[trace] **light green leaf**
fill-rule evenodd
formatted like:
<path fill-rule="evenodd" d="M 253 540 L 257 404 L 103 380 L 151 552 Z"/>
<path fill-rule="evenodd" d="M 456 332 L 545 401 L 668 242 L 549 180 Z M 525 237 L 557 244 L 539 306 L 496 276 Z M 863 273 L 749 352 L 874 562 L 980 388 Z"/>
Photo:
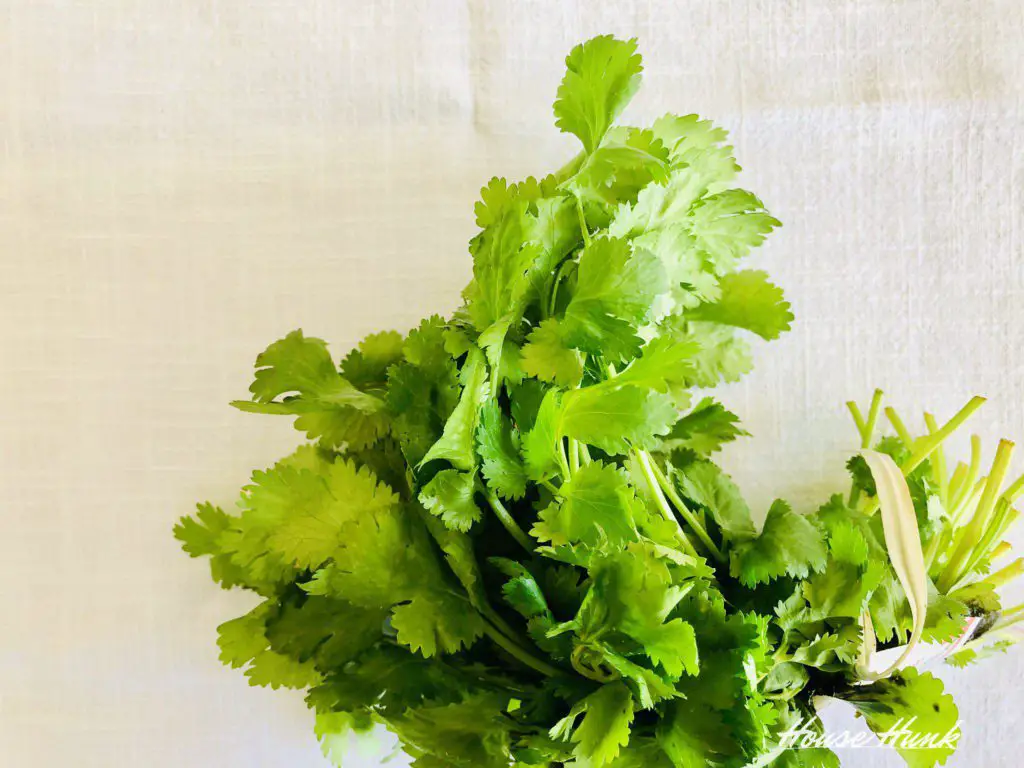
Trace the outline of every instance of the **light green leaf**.
<path fill-rule="evenodd" d="M 804 579 L 811 571 L 818 571 L 824 568 L 827 555 L 827 550 L 821 533 L 813 523 L 805 517 L 794 513 L 784 501 L 776 500 L 771 506 L 760 534 L 755 538 L 738 542 L 732 549 L 730 561 L 730 573 L 748 587 L 769 582 L 783 575 Z"/>
<path fill-rule="evenodd" d="M 481 470 L 489 485 L 498 495 L 508 499 L 520 499 L 526 494 L 527 473 L 520 454 L 520 437 L 518 431 L 501 409 L 496 401 L 489 401 L 482 407 L 477 435 L 477 445 L 482 463 Z"/>
<path fill-rule="evenodd" d="M 471 349 L 460 376 L 463 388 L 459 402 L 445 424 L 442 436 L 430 449 L 419 463 L 420 467 L 432 460 L 443 459 L 449 461 L 454 467 L 466 471 L 472 470 L 475 464 L 474 437 L 479 418 L 480 409 L 487 396 L 487 367 L 483 353 L 476 349 Z"/>
<path fill-rule="evenodd" d="M 583 371 L 583 360 L 579 352 L 569 346 L 562 327 L 557 318 L 550 318 L 541 322 L 539 326 L 532 331 L 522 349 L 522 369 L 527 375 L 568 388 L 574 387 L 579 384 Z"/>
<path fill-rule="evenodd" d="M 789 303 L 785 301 L 782 290 L 769 281 L 766 273 L 759 271 L 740 271 L 723 276 L 720 281 L 721 297 L 714 303 L 702 304 L 689 311 L 688 316 L 694 319 L 738 327 L 748 330 L 767 340 L 777 339 L 784 331 L 789 331 L 793 317 Z"/>
<path fill-rule="evenodd" d="M 465 532 L 481 519 L 481 512 L 474 499 L 476 479 L 473 473 L 449 469 L 438 473 L 424 486 L 419 495 L 419 499 L 424 508 L 436 516 L 440 517 L 447 527 L 457 531 Z"/>
<path fill-rule="evenodd" d="M 607 35 L 593 38 L 573 48 L 566 60 L 567 71 L 559 88 L 554 108 L 557 127 L 564 132 L 573 133 L 580 139 L 588 153 L 594 151 L 615 119 L 628 103 L 640 85 L 642 61 L 636 50 L 636 40 L 621 41 Z"/>
<path fill-rule="evenodd" d="M 559 490 L 560 499 L 540 513 L 540 519 L 531 532 L 538 539 L 556 546 L 567 544 L 584 544 L 590 546 L 606 544 L 614 548 L 637 538 L 633 514 L 635 496 L 623 473 L 614 467 L 596 461 L 582 467 Z"/>

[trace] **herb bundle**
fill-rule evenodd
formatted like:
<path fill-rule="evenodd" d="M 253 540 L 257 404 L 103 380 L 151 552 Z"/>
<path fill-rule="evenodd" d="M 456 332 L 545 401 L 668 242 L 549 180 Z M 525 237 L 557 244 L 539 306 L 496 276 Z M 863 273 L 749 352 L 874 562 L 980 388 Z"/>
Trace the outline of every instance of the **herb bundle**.
<path fill-rule="evenodd" d="M 828 749 L 788 749 L 783 734 L 805 720 L 820 731 L 814 699 L 827 695 L 851 702 L 878 732 L 913 717 L 924 732 L 944 733 L 957 725 L 957 709 L 937 678 L 906 665 L 921 644 L 959 642 L 951 661 L 962 664 L 1008 645 L 1022 609 L 1001 612 L 996 589 L 1021 572 L 1021 560 L 995 570 L 1023 481 L 1003 487 L 1011 447 L 1005 442 L 984 478 L 977 441 L 971 460 L 947 474 L 942 442 L 978 406 L 975 400 L 942 427 L 929 415 L 926 435 L 913 437 L 893 410 L 886 411 L 897 436 L 874 439 L 882 411 L 878 393 L 866 415 L 852 408 L 865 452 L 851 460 L 852 488 L 807 516 L 776 500 L 760 528 L 733 482 L 710 458 L 723 445 L 745 434 L 736 416 L 702 391 L 750 370 L 750 336 L 772 340 L 790 327 L 789 305 L 763 272 L 739 267 L 778 223 L 752 193 L 731 186 L 739 170 L 723 131 L 693 116 L 665 115 L 647 129 L 612 125 L 641 82 L 636 42 L 598 36 L 572 50 L 555 105 L 556 125 L 582 142 L 581 153 L 555 174 L 514 184 L 493 178 L 474 209 L 480 232 L 470 243 L 474 271 L 461 308 L 450 318 L 432 317 L 407 334 L 372 334 L 337 364 L 323 341 L 294 331 L 258 355 L 251 399 L 233 404 L 248 412 L 290 415 L 310 442 L 250 480 L 233 515 L 206 503 L 174 529 L 189 555 L 210 557 L 212 576 L 223 588 L 249 588 L 264 599 L 253 611 L 218 628 L 221 658 L 258 685 L 305 689 L 325 751 L 337 759 L 348 733 L 385 724 L 420 768 L 564 765 L 669 768 L 839 765 Z M 904 751 L 912 767 L 945 762 L 950 747 Z M 878 669 L 878 648 L 906 645 L 892 668 Z"/>

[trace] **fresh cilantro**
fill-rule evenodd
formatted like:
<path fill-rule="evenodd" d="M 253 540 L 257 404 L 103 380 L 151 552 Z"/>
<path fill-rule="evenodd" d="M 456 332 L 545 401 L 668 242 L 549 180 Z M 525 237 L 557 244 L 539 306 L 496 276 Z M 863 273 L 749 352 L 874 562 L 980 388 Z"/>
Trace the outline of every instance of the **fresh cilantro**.
<path fill-rule="evenodd" d="M 819 732 L 812 702 L 821 694 L 849 700 L 878 732 L 911 717 L 927 732 L 955 725 L 956 710 L 936 679 L 907 668 L 876 680 L 863 662 L 877 644 L 957 639 L 969 616 L 982 619 L 952 664 L 964 664 L 1005 648 L 1022 608 L 1003 608 L 997 590 L 1024 568 L 998 562 L 1024 479 L 1003 488 L 1009 449 L 1001 445 L 991 472 L 982 471 L 976 440 L 973 460 L 948 474 L 940 444 L 976 404 L 942 427 L 928 415 L 928 434 L 914 438 L 891 409 L 885 411 L 898 436 L 876 439 L 880 394 L 865 416 L 851 405 L 863 447 L 874 445 L 904 471 L 913 510 L 903 503 L 898 541 L 867 463 L 852 460 L 853 487 L 806 517 L 776 500 L 759 532 L 740 489 L 710 457 L 745 433 L 735 415 L 709 396 L 694 402 L 694 390 L 736 380 L 751 369 L 753 336 L 772 340 L 791 327 L 790 305 L 764 272 L 736 267 L 778 224 L 754 194 L 732 186 L 739 169 L 724 131 L 693 115 L 664 115 L 647 128 L 613 124 L 639 86 L 642 66 L 636 43 L 603 35 L 573 48 L 555 105 L 556 125 L 579 138 L 583 151 L 554 174 L 517 182 L 492 178 L 473 209 L 479 231 L 470 242 L 473 276 L 452 316 L 428 318 L 407 334 L 371 334 L 338 362 L 324 342 L 295 330 L 260 353 L 244 411 L 290 415 L 310 442 L 266 470 L 254 472 L 235 509 L 203 504 L 173 530 L 190 557 L 209 557 L 214 581 L 260 594 L 261 604 L 218 629 L 221 659 L 259 685 L 305 689 L 324 753 L 338 760 L 350 735 L 384 724 L 419 768 L 496 768 L 561 765 L 619 768 L 836 768 L 828 749 L 786 750 L 781 734 L 804 718 Z M 950 749 L 904 751 L 912 768 L 944 761 Z M 908 582 L 907 555 L 926 565 Z M 916 515 L 921 541 L 906 533 Z M 902 582 L 917 596 L 911 609 Z"/>

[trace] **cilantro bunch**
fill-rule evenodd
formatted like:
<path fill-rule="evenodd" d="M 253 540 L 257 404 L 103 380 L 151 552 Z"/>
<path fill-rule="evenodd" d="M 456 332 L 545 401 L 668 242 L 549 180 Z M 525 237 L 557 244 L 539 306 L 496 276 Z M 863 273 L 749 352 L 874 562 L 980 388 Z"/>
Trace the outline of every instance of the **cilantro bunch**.
<path fill-rule="evenodd" d="M 920 524 L 909 538 L 926 546 L 934 596 L 923 619 L 904 559 L 894 556 L 887 491 L 864 460 L 854 459 L 852 492 L 806 517 L 777 500 L 760 528 L 733 482 L 710 458 L 722 445 L 744 434 L 735 416 L 710 397 L 693 394 L 750 370 L 749 336 L 776 339 L 793 320 L 779 287 L 741 263 L 778 223 L 753 194 L 731 186 L 739 169 L 722 130 L 693 116 L 666 115 L 646 129 L 612 124 L 639 87 L 642 65 L 634 42 L 599 36 L 572 49 L 554 107 L 557 127 L 578 137 L 583 151 L 554 175 L 513 184 L 493 178 L 474 209 L 480 232 L 470 243 L 474 271 L 461 308 L 450 318 L 431 317 L 404 336 L 390 331 L 369 336 L 337 364 L 324 342 L 295 330 L 258 355 L 251 399 L 233 404 L 244 411 L 292 416 L 309 442 L 267 470 L 255 472 L 233 515 L 206 503 L 174 530 L 189 555 L 210 557 L 212 577 L 224 588 L 248 588 L 263 599 L 255 609 L 218 627 L 221 658 L 258 685 L 305 689 L 325 751 L 339 760 L 348 733 L 384 724 L 420 768 L 509 766 L 800 767 L 838 765 L 828 749 L 789 750 L 784 734 L 805 722 L 820 732 L 814 698 L 829 695 L 853 702 L 878 730 L 910 712 L 939 727 L 957 713 L 937 678 L 909 669 L 873 676 L 867 662 L 877 645 L 953 638 L 968 613 L 996 616 L 994 590 L 1010 573 L 980 576 L 999 553 L 1012 499 L 975 498 L 977 461 L 945 478 L 936 448 L 958 422 L 917 440 L 883 441 L 878 455 L 903 464 Z M 941 749 L 910 752 L 911 765 L 931 765 L 949 753 Z M 881 406 L 876 397 L 868 418 L 857 416 L 866 448 Z M 959 526 L 969 507 L 983 523 Z"/>

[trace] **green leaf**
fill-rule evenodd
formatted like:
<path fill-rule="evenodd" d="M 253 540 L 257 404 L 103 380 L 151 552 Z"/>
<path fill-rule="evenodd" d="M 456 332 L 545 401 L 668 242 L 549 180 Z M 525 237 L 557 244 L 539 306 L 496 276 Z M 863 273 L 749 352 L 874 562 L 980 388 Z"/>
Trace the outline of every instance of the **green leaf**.
<path fill-rule="evenodd" d="M 840 671 L 847 667 L 856 659 L 861 643 L 860 631 L 855 625 L 847 625 L 842 632 L 828 633 L 816 636 L 808 642 L 797 647 L 791 654 L 792 661 L 801 665 L 813 667 L 829 672 Z"/>
<path fill-rule="evenodd" d="M 619 204 L 636 200 L 638 192 L 653 181 L 664 183 L 668 177 L 668 153 L 661 143 L 651 132 L 633 128 L 610 132 L 605 144 L 590 154 L 575 175 L 563 184 L 563 188 L 572 192 L 581 202 L 610 208 Z"/>
<path fill-rule="evenodd" d="M 635 329 L 649 314 L 654 297 L 666 289 L 664 272 L 655 258 L 644 252 L 633 253 L 625 240 L 602 237 L 594 240 L 580 255 L 576 287 L 565 313 L 563 323 L 564 337 L 571 345 L 588 353 L 601 355 L 614 362 L 633 358 L 639 351 L 642 343 Z"/>
<path fill-rule="evenodd" d="M 524 566 L 516 561 L 503 558 L 492 558 L 491 560 L 508 579 L 502 587 L 502 595 L 507 603 L 522 616 L 527 619 L 532 619 L 539 616 L 551 617 L 551 613 L 542 589 L 531 572 Z"/>
<path fill-rule="evenodd" d="M 474 437 L 479 418 L 480 409 L 487 396 L 487 366 L 482 353 L 477 349 L 472 349 L 469 354 L 460 376 L 463 387 L 459 402 L 445 424 L 442 436 L 428 451 L 418 464 L 421 466 L 432 460 L 445 459 L 457 468 L 466 471 L 472 470 L 475 464 Z"/>
<path fill-rule="evenodd" d="M 484 624 L 479 614 L 470 608 L 468 603 L 448 591 L 424 591 L 417 595 L 411 602 L 394 607 L 391 623 L 397 634 L 398 642 L 425 657 L 454 653 L 470 645 L 483 634 Z"/>
<path fill-rule="evenodd" d="M 632 696 L 628 688 L 620 682 L 604 685 L 579 703 L 567 720 L 574 721 L 582 712 L 583 720 L 571 737 L 576 746 L 573 755 L 585 765 L 602 766 L 610 763 L 629 742 L 631 725 L 634 715 L 634 705 Z"/>
<path fill-rule="evenodd" d="M 385 388 L 387 381 L 387 372 L 390 367 L 404 359 L 404 340 L 401 334 L 394 331 L 387 331 L 369 335 L 361 341 L 356 349 L 351 351 L 341 363 L 341 373 L 355 386 L 364 390 Z"/>
<path fill-rule="evenodd" d="M 268 528 L 266 543 L 269 549 L 299 568 L 317 567 L 335 554 L 347 538 L 349 526 L 355 520 L 379 515 L 395 505 L 398 499 L 390 489 L 378 483 L 376 478 L 369 470 L 358 468 L 352 462 L 339 459 L 327 467 L 324 474 L 284 466 L 254 476 L 254 483 L 247 487 L 243 502 L 245 506 L 242 521 L 254 520 Z"/>
<path fill-rule="evenodd" d="M 773 229 L 781 225 L 779 221 L 766 212 L 762 203 L 756 196 L 743 190 L 732 189 L 703 198 L 693 209 L 690 228 L 700 247 L 714 257 L 719 265 L 731 265 L 748 254 L 750 249 L 760 245 Z"/>
<path fill-rule="evenodd" d="M 244 616 L 218 626 L 218 644 L 221 650 L 220 661 L 235 668 L 243 668 L 252 686 L 268 686 L 275 689 L 282 687 L 300 689 L 315 685 L 320 681 L 320 676 L 313 664 L 309 662 L 301 662 L 270 650 L 266 634 L 266 622 L 271 610 L 270 603 L 264 603 Z"/>
<path fill-rule="evenodd" d="M 419 499 L 424 508 L 436 516 L 440 517 L 448 528 L 466 533 L 483 516 L 475 501 L 476 479 L 473 473 L 449 469 L 438 473 L 424 486 L 419 495 Z"/>
<path fill-rule="evenodd" d="M 687 414 L 677 421 L 665 439 L 670 446 L 691 450 L 701 456 L 708 456 L 735 439 L 749 434 L 739 426 L 739 418 L 711 398 L 704 398 Z"/>
<path fill-rule="evenodd" d="M 897 746 L 897 750 L 911 768 L 931 768 L 945 763 L 955 750 L 959 716 L 954 700 L 944 689 L 941 681 L 929 673 L 921 673 L 911 668 L 898 672 L 889 678 L 856 690 L 847 699 L 865 718 L 872 731 L 881 736 L 894 728 L 905 730 L 916 736 L 934 735 L 933 748 L 908 749 Z M 942 743 L 944 735 L 953 733 L 952 745 Z"/>
<path fill-rule="evenodd" d="M 614 467 L 596 461 L 582 467 L 559 490 L 560 499 L 540 513 L 539 520 L 531 533 L 540 540 L 556 546 L 568 544 L 601 545 L 605 543 L 614 548 L 637 538 L 633 512 L 636 502 L 635 496 L 623 473 Z"/>
<path fill-rule="evenodd" d="M 583 373 L 583 361 L 580 353 L 569 346 L 561 325 L 557 319 L 553 318 L 542 321 L 530 334 L 522 350 L 522 365 L 524 373 L 547 382 L 551 382 L 567 389 L 578 385 Z"/>
<path fill-rule="evenodd" d="M 387 431 L 388 423 L 381 399 L 358 389 L 340 375 L 322 340 L 305 337 L 300 329 L 271 345 L 257 357 L 255 379 L 250 388 L 254 401 L 232 401 L 233 406 L 248 412 L 299 416 L 295 423 L 296 428 L 329 447 L 346 445 L 358 449 L 375 441 Z M 283 394 L 285 399 L 275 400 Z"/>
<path fill-rule="evenodd" d="M 930 597 L 927 609 L 925 624 L 921 640 L 926 643 L 944 643 L 951 642 L 957 639 L 963 634 L 965 627 L 965 622 L 969 615 L 969 609 L 966 604 L 950 596 L 934 592 Z"/>
<path fill-rule="evenodd" d="M 698 352 L 698 344 L 667 337 L 657 337 L 643 347 L 640 356 L 614 378 L 605 382 L 602 386 L 610 387 L 632 385 L 670 395 L 678 407 L 686 406 L 689 395 L 686 389 L 691 378 L 693 369 L 691 361 Z"/>
<path fill-rule="evenodd" d="M 460 390 L 455 362 L 446 349 L 446 334 L 444 321 L 437 317 L 426 320 L 409 334 L 403 349 L 406 362 L 393 365 L 388 371 L 387 406 L 404 455 L 411 466 L 418 464 L 442 434 L 444 426 L 460 399 Z"/>
<path fill-rule="evenodd" d="M 725 130 L 714 126 L 710 121 L 702 120 L 695 114 L 680 116 L 668 114 L 656 120 L 651 132 L 668 148 L 673 165 L 688 167 L 698 172 L 707 185 L 721 186 L 732 180 L 740 169 L 732 155 L 732 147 L 725 144 L 729 135 Z"/>
<path fill-rule="evenodd" d="M 809 519 L 793 512 L 785 502 L 777 499 L 770 508 L 761 533 L 755 538 L 737 543 L 732 549 L 730 563 L 730 573 L 748 587 L 769 582 L 784 575 L 803 579 L 812 571 L 824 569 L 828 552 L 821 533 Z"/>
<path fill-rule="evenodd" d="M 666 714 L 660 720 L 657 731 L 658 742 L 671 761 L 673 768 L 706 768 L 710 765 L 718 765 L 737 753 L 739 746 L 720 712 L 697 701 L 686 700 L 672 702 L 667 708 Z"/>
<path fill-rule="evenodd" d="M 707 179 L 693 168 L 686 167 L 672 170 L 666 183 L 652 183 L 640 191 L 635 205 L 623 204 L 617 211 L 608 229 L 609 236 L 619 238 L 629 238 L 676 225 L 685 225 L 688 233 L 690 210 L 707 189 Z M 700 249 L 700 244 L 695 238 L 694 245 Z"/>
<path fill-rule="evenodd" d="M 575 134 L 580 139 L 588 153 L 596 149 L 610 126 L 628 103 L 640 85 L 642 61 L 636 50 L 636 40 L 621 41 L 609 36 L 598 36 L 574 47 L 566 60 L 567 71 L 559 88 L 554 108 L 557 127 L 564 132 Z"/>
<path fill-rule="evenodd" d="M 759 271 L 741 271 L 726 275 L 718 282 L 722 294 L 716 302 L 699 305 L 687 314 L 694 319 L 738 327 L 752 332 L 767 340 L 777 339 L 783 331 L 788 331 L 793 318 L 789 302 L 785 301 L 782 290 L 769 281 L 766 273 Z"/>
<path fill-rule="evenodd" d="M 533 426 L 523 439 L 523 454 L 530 479 L 539 482 L 547 479 L 557 474 L 559 470 L 558 449 L 558 442 L 561 438 L 560 431 L 561 398 L 558 390 L 551 389 L 546 392 L 538 410 Z"/>
<path fill-rule="evenodd" d="M 598 385 L 567 392 L 562 398 L 561 433 L 599 448 L 609 454 L 625 454 L 633 447 L 645 447 L 652 444 L 655 437 L 668 432 L 678 413 L 670 396 L 635 386 L 618 386 L 611 388 Z"/>
<path fill-rule="evenodd" d="M 708 461 L 697 461 L 688 465 L 682 470 L 673 471 L 683 495 L 702 507 L 712 516 L 726 538 L 738 542 L 746 541 L 754 538 L 756 532 L 749 508 L 732 480 L 714 464 Z"/>
<path fill-rule="evenodd" d="M 520 499 L 526 494 L 527 474 L 520 452 L 520 434 L 495 401 L 490 401 L 482 407 L 477 434 L 477 447 L 482 462 L 481 470 L 489 486 L 500 496 L 507 499 Z"/>
<path fill-rule="evenodd" d="M 383 624 L 388 612 L 382 609 L 368 609 L 330 598 L 310 596 L 300 604 L 285 602 L 276 616 L 267 621 L 266 634 L 271 650 L 302 662 L 313 659 L 319 668 L 332 668 L 342 666 L 355 658 L 382 638 Z"/>

